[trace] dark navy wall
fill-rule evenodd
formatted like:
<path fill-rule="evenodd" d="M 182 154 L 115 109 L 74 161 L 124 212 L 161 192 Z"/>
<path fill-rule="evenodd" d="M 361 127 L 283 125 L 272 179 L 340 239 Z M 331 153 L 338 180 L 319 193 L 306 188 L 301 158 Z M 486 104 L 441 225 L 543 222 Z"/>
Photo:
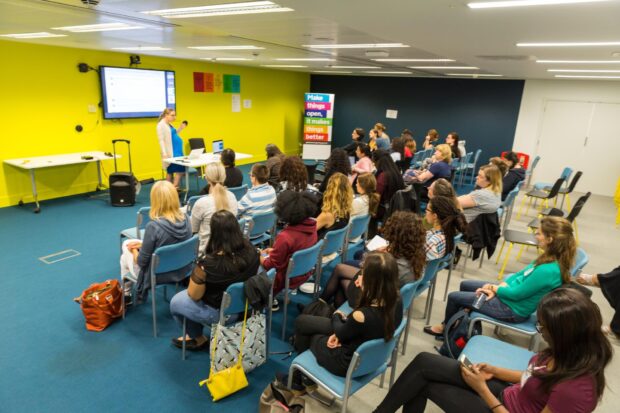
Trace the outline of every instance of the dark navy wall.
<path fill-rule="evenodd" d="M 485 161 L 489 158 L 512 148 L 524 82 L 519 80 L 430 79 L 418 78 L 368 77 L 311 75 L 311 91 L 318 93 L 335 93 L 335 106 L 333 132 L 333 147 L 343 146 L 350 141 L 352 129 L 362 127 L 367 131 L 377 122 L 384 123 L 388 128 L 387 132 L 390 137 L 398 136 L 404 128 L 412 129 L 419 148 L 429 128 L 438 129 L 442 142 L 450 131 L 457 131 L 462 139 L 466 139 L 469 153 L 479 148 L 483 150 L 481 159 Z M 398 119 L 385 118 L 387 108 L 398 110 Z"/>

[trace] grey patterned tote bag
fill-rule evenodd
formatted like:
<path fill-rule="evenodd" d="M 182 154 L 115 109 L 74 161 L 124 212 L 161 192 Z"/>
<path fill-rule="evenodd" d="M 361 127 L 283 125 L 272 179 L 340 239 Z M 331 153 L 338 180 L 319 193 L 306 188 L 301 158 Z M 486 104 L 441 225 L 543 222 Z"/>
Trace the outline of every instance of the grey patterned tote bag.
<path fill-rule="evenodd" d="M 211 344 L 211 348 L 215 348 L 214 362 L 213 369 L 215 372 L 223 370 L 232 366 L 236 363 L 239 353 L 241 333 L 243 322 L 241 321 L 229 326 L 224 326 L 217 324 L 212 324 Z M 248 373 L 266 362 L 266 318 L 264 314 L 260 313 L 256 313 L 247 319 L 243 350 L 244 349 L 242 362 L 244 371 Z M 217 337 L 217 343 L 214 342 Z"/>

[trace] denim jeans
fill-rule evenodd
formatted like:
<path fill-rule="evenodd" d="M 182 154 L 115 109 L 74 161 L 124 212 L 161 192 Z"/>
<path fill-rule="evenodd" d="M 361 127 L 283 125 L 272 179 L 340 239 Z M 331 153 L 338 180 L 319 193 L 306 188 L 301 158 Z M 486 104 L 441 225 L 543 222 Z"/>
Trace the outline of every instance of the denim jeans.
<path fill-rule="evenodd" d="M 444 324 L 457 312 L 463 308 L 468 308 L 473 309 L 472 305 L 476 297 L 475 291 L 488 283 L 485 281 L 465 280 L 460 283 L 460 291 L 450 293 L 447 302 L 444 320 Z M 523 317 L 513 312 L 512 309 L 505 304 L 495 295 L 492 299 L 485 301 L 481 308 L 476 310 L 477 312 L 497 319 L 503 321 L 517 323 L 527 320 L 527 317 Z"/>
<path fill-rule="evenodd" d="M 186 331 L 190 338 L 194 338 L 203 335 L 203 325 L 210 325 L 219 321 L 219 309 L 214 308 L 207 305 L 201 300 L 195 301 L 187 295 L 187 290 L 183 290 L 175 295 L 170 302 L 170 310 L 174 319 L 182 326 L 183 318 L 186 318 Z"/>

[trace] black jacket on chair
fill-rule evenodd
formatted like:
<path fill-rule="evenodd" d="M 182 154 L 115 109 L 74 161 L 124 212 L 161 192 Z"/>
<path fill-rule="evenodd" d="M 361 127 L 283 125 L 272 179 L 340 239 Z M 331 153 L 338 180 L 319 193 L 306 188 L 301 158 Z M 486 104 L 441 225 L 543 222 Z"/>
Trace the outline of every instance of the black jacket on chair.
<path fill-rule="evenodd" d="M 496 248 L 497 243 L 501 235 L 500 225 L 497 212 L 493 212 L 493 213 L 481 214 L 469 223 L 466 235 L 465 236 L 465 241 L 472 246 L 473 251 L 472 260 L 475 260 L 479 257 L 482 250 L 486 249 L 489 258 L 492 256 Z"/>
<path fill-rule="evenodd" d="M 420 212 L 420 203 L 417 194 L 411 186 L 403 190 L 399 190 L 391 197 L 386 213 L 383 218 L 384 223 L 390 215 L 396 211 L 410 211 L 419 214 Z"/>
<path fill-rule="evenodd" d="M 267 276 L 265 272 L 262 272 L 255 276 L 251 277 L 244 282 L 244 291 L 250 306 L 256 311 L 260 311 L 270 305 L 269 300 L 270 293 L 272 289 L 272 281 Z"/>

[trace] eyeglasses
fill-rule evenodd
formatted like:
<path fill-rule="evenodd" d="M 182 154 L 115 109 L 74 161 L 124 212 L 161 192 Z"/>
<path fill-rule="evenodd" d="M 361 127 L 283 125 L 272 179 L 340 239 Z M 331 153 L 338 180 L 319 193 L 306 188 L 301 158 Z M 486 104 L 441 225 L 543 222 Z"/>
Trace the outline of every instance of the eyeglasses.
<path fill-rule="evenodd" d="M 538 321 L 535 325 L 536 330 L 538 333 L 542 333 L 542 329 L 545 327 L 539 322 Z"/>

